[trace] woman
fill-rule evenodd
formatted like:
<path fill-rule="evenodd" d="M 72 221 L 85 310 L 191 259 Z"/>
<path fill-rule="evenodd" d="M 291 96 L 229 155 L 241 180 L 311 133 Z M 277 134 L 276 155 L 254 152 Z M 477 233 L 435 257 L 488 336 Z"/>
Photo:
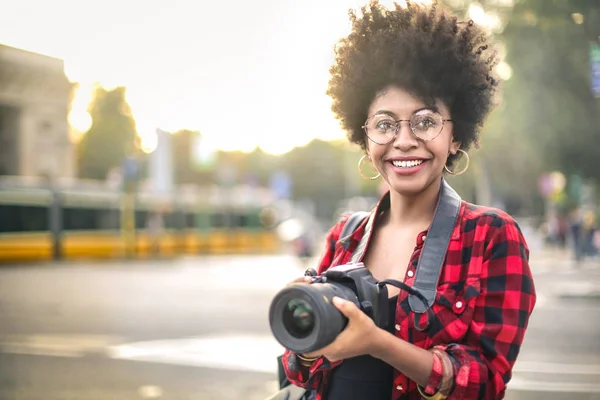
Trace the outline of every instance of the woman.
<path fill-rule="evenodd" d="M 350 140 L 363 148 L 365 155 L 359 163 L 359 171 L 367 159 L 376 170 L 375 178 L 381 176 L 390 188 L 370 215 L 353 234 L 350 248 L 336 245 L 346 220 L 342 219 L 328 233 L 327 248 L 318 268 L 319 274 L 330 267 L 348 262 L 362 237 L 367 236 L 367 246 L 360 259 L 377 280 L 397 279 L 411 286 L 414 282 L 419 257 L 434 215 L 444 173 L 462 173 L 455 164 L 460 159 L 468 166 L 468 149 L 477 139 L 479 129 L 490 110 L 497 85 L 491 71 L 497 61 L 484 32 L 470 21 L 463 23 L 437 7 L 425 8 L 413 5 L 387 10 L 375 2 L 362 9 L 362 17 L 351 12 L 352 32 L 337 45 L 328 93 L 333 99 L 333 110 L 349 134 Z M 364 399 L 497 399 L 503 397 L 535 303 L 535 292 L 528 261 L 528 248 L 519 228 L 512 218 L 500 210 L 462 202 L 438 283 L 431 326 L 438 328 L 421 331 L 415 328 L 406 292 L 390 287 L 390 301 L 394 306 L 393 323 L 386 329 L 380 328 L 353 304 L 335 297 L 334 304 L 349 320 L 347 327 L 330 345 L 313 353 L 299 355 L 286 350 L 283 362 L 287 377 L 294 385 L 317 390 L 317 399 L 339 400 Z"/>

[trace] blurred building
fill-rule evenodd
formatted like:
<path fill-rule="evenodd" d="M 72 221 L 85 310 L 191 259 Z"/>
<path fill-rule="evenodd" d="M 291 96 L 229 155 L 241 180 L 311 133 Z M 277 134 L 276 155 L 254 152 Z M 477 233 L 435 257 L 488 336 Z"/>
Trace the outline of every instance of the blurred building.
<path fill-rule="evenodd" d="M 62 60 L 6 46 L 0 44 L 0 175 L 15 175 L 61 177 L 74 175 L 75 157 L 73 145 L 69 138 L 69 131 L 67 119 L 72 84 L 67 79 L 64 72 L 64 64 Z"/>

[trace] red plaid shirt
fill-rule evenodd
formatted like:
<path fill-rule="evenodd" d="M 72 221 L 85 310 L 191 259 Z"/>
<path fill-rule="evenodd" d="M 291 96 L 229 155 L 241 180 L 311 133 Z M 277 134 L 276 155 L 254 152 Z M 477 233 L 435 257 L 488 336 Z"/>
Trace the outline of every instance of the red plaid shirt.
<path fill-rule="evenodd" d="M 454 386 L 448 399 L 502 399 L 511 376 L 511 371 L 518 355 L 535 302 L 535 290 L 528 262 L 529 250 L 517 223 L 507 214 L 499 210 L 462 202 L 458 220 L 454 229 L 438 284 L 436 300 L 432 308 L 434 314 L 428 330 L 421 332 L 414 328 L 414 316 L 408 304 L 408 293 L 400 291 L 396 312 L 396 336 L 423 349 L 438 348 L 449 355 L 454 367 Z M 288 379 L 297 386 L 317 390 L 316 400 L 325 400 L 331 371 L 343 361 L 332 363 L 323 357 L 314 362 L 310 369 L 301 365 L 293 352 L 285 351 L 283 363 Z M 347 216 L 341 219 L 328 233 L 326 250 L 318 266 L 319 274 L 331 266 L 348 263 L 363 234 L 368 235 L 378 226 L 375 218 L 372 230 L 366 230 L 368 217 L 353 234 L 350 245 L 346 251 L 338 241 Z M 395 369 L 394 375 L 392 399 L 420 399 L 416 384 Z M 418 261 L 428 231 L 420 233 L 403 281 L 412 287 Z M 442 376 L 442 367 L 438 357 L 434 357 L 432 373 L 425 392 L 432 395 L 436 392 Z M 389 207 L 389 192 L 380 201 L 370 218 Z"/>

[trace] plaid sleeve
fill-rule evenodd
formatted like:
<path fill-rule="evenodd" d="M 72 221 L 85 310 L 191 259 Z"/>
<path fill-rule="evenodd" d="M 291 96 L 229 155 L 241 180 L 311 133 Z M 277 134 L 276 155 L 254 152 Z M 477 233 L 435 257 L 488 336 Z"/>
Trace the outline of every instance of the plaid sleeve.
<path fill-rule="evenodd" d="M 326 379 L 328 374 L 332 368 L 336 368 L 342 361 L 331 362 L 324 357 L 321 357 L 314 362 L 310 368 L 307 367 L 301 364 L 295 353 L 288 350 L 286 350 L 283 356 L 283 366 L 287 377 L 290 382 L 295 385 L 310 390 L 320 389 L 320 382 Z"/>
<path fill-rule="evenodd" d="M 329 231 L 326 236 L 325 245 L 325 249 L 317 267 L 317 271 L 320 275 L 322 273 L 330 267 L 333 261 L 336 254 L 336 244 L 342 231 L 344 226 L 350 215 L 346 214 L 341 216 L 339 220 Z"/>
<path fill-rule="evenodd" d="M 440 386 L 442 381 L 443 371 L 443 367 L 441 361 L 438 357 L 434 356 L 433 361 L 432 371 L 427 385 L 424 391 L 426 394 L 433 395 L 438 392 Z M 439 345 L 435 347 L 440 348 Z"/>
<path fill-rule="evenodd" d="M 481 293 L 476 299 L 473 319 L 464 343 L 455 343 L 436 347 L 449 355 L 453 365 L 454 379 L 454 388 L 448 399 L 493 399 L 502 398 L 512 374 L 512 369 L 519 353 L 536 298 L 532 276 L 528 262 L 529 250 L 518 226 L 514 221 L 501 217 L 492 217 L 488 238 L 482 247 L 484 252 L 481 274 Z M 435 393 L 441 379 L 441 364 L 435 364 L 425 392 Z"/>
<path fill-rule="evenodd" d="M 286 350 L 283 356 L 283 366 L 287 377 L 290 382 L 295 385 L 307 389 L 317 389 L 321 381 L 326 378 L 328 371 L 341 363 L 341 361 L 330 363 L 326 358 L 322 357 L 314 362 L 310 368 L 303 366 L 293 352 Z M 317 267 L 319 275 L 326 270 L 332 264 L 335 254 L 337 241 L 345 223 L 347 216 L 343 216 L 329 231 L 326 236 L 325 246 L 325 250 Z"/>

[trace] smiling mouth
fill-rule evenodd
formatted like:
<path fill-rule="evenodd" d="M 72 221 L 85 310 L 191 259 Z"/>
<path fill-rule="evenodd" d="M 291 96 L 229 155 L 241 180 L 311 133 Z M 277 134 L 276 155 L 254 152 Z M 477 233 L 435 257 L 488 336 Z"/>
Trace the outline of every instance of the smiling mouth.
<path fill-rule="evenodd" d="M 391 161 L 391 162 L 395 167 L 404 168 L 410 168 L 415 167 L 423 163 L 426 160 L 409 160 L 407 161 Z"/>

